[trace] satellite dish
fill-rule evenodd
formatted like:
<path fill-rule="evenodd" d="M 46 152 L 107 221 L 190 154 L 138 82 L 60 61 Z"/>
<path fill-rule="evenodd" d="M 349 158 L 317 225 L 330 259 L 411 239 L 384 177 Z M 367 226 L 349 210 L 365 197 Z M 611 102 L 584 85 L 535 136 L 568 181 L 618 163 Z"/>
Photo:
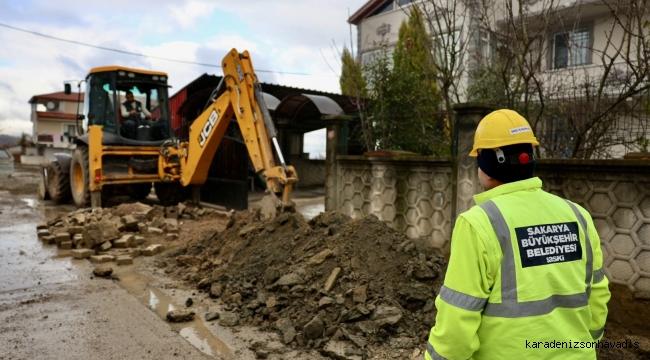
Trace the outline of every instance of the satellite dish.
<path fill-rule="evenodd" d="M 48 106 L 46 107 L 50 110 L 53 110 L 55 107 L 55 103 L 51 101 L 49 101 L 46 106 Z"/>

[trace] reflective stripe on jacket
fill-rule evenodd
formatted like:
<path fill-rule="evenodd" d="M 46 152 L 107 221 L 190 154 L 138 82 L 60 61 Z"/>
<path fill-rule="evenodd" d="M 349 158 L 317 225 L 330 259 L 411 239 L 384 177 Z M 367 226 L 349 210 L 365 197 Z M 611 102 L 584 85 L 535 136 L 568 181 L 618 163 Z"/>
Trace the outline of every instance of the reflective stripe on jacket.
<path fill-rule="evenodd" d="M 502 185 L 474 197 L 477 205 L 458 217 L 452 238 L 451 255 L 444 285 L 436 299 L 437 314 L 436 324 L 431 331 L 425 354 L 425 359 L 516 359 L 595 359 L 594 341 L 602 337 L 607 311 L 606 304 L 610 296 L 607 280 L 602 273 L 602 255 L 599 237 L 589 214 L 581 207 L 542 190 L 539 177 Z"/>

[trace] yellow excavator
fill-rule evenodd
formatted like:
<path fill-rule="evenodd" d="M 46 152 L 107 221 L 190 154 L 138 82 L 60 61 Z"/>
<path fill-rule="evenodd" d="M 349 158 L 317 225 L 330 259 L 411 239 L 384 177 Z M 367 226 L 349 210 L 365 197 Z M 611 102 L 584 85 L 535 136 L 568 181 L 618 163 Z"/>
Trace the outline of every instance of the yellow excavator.
<path fill-rule="evenodd" d="M 42 167 L 41 198 L 50 198 L 56 202 L 66 202 L 72 198 L 78 207 L 98 207 L 116 190 L 140 200 L 150 194 L 152 182 L 159 201 L 166 206 L 190 199 L 198 202 L 199 186 L 205 182 L 214 155 L 232 118 L 236 118 L 255 172 L 263 176 L 267 185 L 267 194 L 262 203 L 273 204 L 280 211 L 293 210 L 290 194 L 293 185 L 298 179 L 294 168 L 285 163 L 276 138 L 277 133 L 266 104 L 248 52 L 240 53 L 234 48 L 223 58 L 222 65 L 224 76 L 210 97 L 205 109 L 190 126 L 188 141 L 181 141 L 172 136 L 168 96 L 167 73 L 132 69 L 118 66 L 93 68 L 86 78 L 86 89 L 83 114 L 77 115 L 78 128 L 81 135 L 75 139 L 76 147 L 73 154 L 56 154 L 56 160 Z M 71 93 L 71 86 L 66 83 L 66 93 Z M 279 166 L 274 156 L 273 148 L 277 154 Z"/>

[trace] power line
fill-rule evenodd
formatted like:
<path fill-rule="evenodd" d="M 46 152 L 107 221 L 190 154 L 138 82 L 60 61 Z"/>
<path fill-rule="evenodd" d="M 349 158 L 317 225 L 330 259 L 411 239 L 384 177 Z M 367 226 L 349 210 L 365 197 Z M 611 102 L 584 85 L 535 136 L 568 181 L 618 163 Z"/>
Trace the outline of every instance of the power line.
<path fill-rule="evenodd" d="M 4 23 L 0 23 L 0 27 L 4 27 L 10 29 L 42 37 L 50 39 L 74 44 L 107 51 L 146 58 L 186 64 L 205 66 L 206 67 L 221 68 L 223 67 L 219 65 L 203 63 L 153 56 L 128 51 L 112 48 L 94 45 L 73 40 L 65 39 L 37 32 L 15 27 Z M 317 76 L 325 76 L 329 77 L 333 75 L 325 75 L 294 72 L 288 72 L 256 69 L 255 72 L 270 73 L 286 75 Z"/>

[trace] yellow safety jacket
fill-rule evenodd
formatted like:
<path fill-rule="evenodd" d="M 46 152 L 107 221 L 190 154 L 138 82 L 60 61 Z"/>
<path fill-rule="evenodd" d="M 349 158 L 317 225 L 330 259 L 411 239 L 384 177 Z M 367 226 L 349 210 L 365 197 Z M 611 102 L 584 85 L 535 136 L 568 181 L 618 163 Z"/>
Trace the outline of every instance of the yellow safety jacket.
<path fill-rule="evenodd" d="M 599 237 L 589 214 L 582 207 L 541 190 L 542 182 L 538 177 L 506 184 L 474 196 L 477 205 L 458 217 L 452 237 L 450 261 L 443 286 L 435 302 L 437 310 L 436 323 L 430 333 L 424 359 L 596 359 L 595 343 L 602 337 L 607 313 L 607 303 L 610 297 L 607 280 L 602 271 L 603 261 Z"/>

